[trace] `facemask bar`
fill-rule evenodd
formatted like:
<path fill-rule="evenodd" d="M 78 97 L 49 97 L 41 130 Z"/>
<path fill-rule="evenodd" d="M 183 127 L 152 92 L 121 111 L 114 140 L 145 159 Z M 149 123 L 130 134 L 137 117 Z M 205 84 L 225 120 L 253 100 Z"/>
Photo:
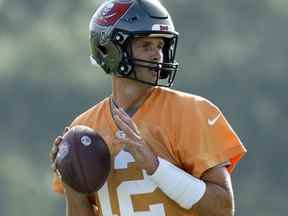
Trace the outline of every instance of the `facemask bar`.
<path fill-rule="evenodd" d="M 134 66 L 137 66 L 147 68 L 155 72 L 157 72 L 157 79 L 156 81 L 151 83 L 152 85 L 156 85 L 169 87 L 173 84 L 177 70 L 178 70 L 178 63 L 172 63 L 174 64 L 168 63 L 161 63 L 152 61 L 148 61 L 140 59 L 135 58 L 131 58 L 128 60 L 131 65 L 133 65 L 133 72 L 136 76 L 135 77 L 137 78 L 137 74 L 135 70 L 134 71 Z M 144 82 L 149 84 L 149 82 L 144 81 Z M 138 81 L 142 81 L 140 80 L 138 79 Z"/>
<path fill-rule="evenodd" d="M 113 36 L 116 40 L 116 43 L 122 48 L 123 52 L 123 58 L 119 65 L 119 69 L 118 74 L 126 78 L 132 79 L 147 84 L 160 86 L 171 87 L 174 82 L 176 73 L 178 69 L 179 64 L 174 60 L 175 58 L 177 43 L 178 36 L 176 34 L 159 32 L 139 32 L 131 34 L 125 33 L 117 30 L 117 34 Z M 154 36 L 156 35 L 160 37 L 163 37 L 167 46 L 163 48 L 163 63 L 153 61 L 149 61 L 141 59 L 132 58 L 128 53 L 129 46 L 128 45 L 129 38 L 137 37 Z M 157 73 L 157 78 L 154 82 L 150 82 L 143 80 L 137 78 L 137 75 L 134 69 L 134 66 L 138 66 L 151 69 Z"/>

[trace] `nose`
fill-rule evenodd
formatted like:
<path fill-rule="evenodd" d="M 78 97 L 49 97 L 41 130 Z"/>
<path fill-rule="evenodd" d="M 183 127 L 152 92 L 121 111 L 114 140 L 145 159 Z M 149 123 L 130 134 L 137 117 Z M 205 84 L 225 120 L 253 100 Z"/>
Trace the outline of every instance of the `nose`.
<path fill-rule="evenodd" d="M 161 48 L 160 48 L 157 47 L 153 49 L 153 52 L 152 57 L 153 61 L 162 62 L 163 58 L 163 52 Z"/>

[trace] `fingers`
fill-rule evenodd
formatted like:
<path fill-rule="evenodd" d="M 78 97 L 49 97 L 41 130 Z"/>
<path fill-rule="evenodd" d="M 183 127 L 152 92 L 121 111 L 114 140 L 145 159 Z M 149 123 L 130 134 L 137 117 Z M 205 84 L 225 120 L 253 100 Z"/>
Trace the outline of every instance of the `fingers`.
<path fill-rule="evenodd" d="M 132 144 L 137 145 L 138 141 L 139 140 L 136 140 L 128 136 L 127 136 L 125 132 L 121 130 L 118 130 L 115 135 L 116 142 L 118 142 L 128 144 Z"/>
<path fill-rule="evenodd" d="M 119 130 L 123 131 L 126 135 L 132 138 L 135 138 L 133 137 L 137 138 L 136 137 L 135 131 L 134 133 L 133 129 L 130 128 L 128 124 L 121 119 L 119 115 L 117 115 L 113 118 L 115 118 L 115 122 L 117 126 L 119 129 Z"/>
<path fill-rule="evenodd" d="M 114 117 L 117 116 L 119 116 L 123 122 L 124 121 L 128 126 L 130 122 L 129 119 L 130 117 L 125 113 L 127 112 L 122 111 L 122 108 L 117 109 L 116 107 L 113 111 Z"/>
<path fill-rule="evenodd" d="M 56 155 L 54 154 L 57 154 L 58 150 L 58 146 L 61 142 L 63 138 L 61 136 L 57 136 L 54 141 L 52 145 L 52 147 L 49 155 L 52 162 L 53 161 L 54 161 Z"/>
<path fill-rule="evenodd" d="M 51 168 L 55 173 L 57 170 L 56 162 L 53 162 L 51 166 Z"/>
<path fill-rule="evenodd" d="M 131 138 L 127 136 L 125 132 L 121 130 L 118 130 L 115 135 L 114 142 L 121 143 L 122 143 L 124 148 L 123 148 L 125 151 L 132 152 L 130 151 L 134 149 L 135 150 L 138 146 L 139 148 L 139 144 L 137 139 L 135 142 L 135 139 L 131 139 Z"/>
<path fill-rule="evenodd" d="M 53 171 L 56 171 L 57 167 L 56 169 L 56 164 L 55 160 L 59 149 L 59 145 L 62 141 L 64 139 L 60 136 L 57 136 L 54 141 L 50 152 L 49 155 L 50 159 L 52 163 L 51 167 Z"/>
<path fill-rule="evenodd" d="M 70 127 L 66 126 L 64 129 L 62 134 L 64 135 L 64 134 L 70 130 Z"/>
<path fill-rule="evenodd" d="M 57 136 L 54 140 L 52 144 L 52 147 L 49 153 L 49 157 L 51 162 L 52 162 L 51 167 L 54 172 L 57 171 L 56 162 L 55 160 L 59 150 L 59 144 L 62 142 L 64 134 L 68 132 L 70 129 L 70 127 L 65 127 L 63 131 L 63 136 Z"/>
<path fill-rule="evenodd" d="M 115 109 L 114 112 L 114 117 L 117 116 L 119 116 L 121 120 L 127 124 L 134 132 L 139 133 L 139 132 L 136 125 L 128 114 L 121 108 L 117 109 Z"/>
<path fill-rule="evenodd" d="M 117 139 L 122 140 L 128 139 L 127 138 L 126 133 L 124 131 L 120 130 L 118 130 L 115 135 Z"/>
<path fill-rule="evenodd" d="M 53 163 L 55 159 L 59 149 L 58 147 L 61 142 L 62 142 L 63 138 L 63 136 L 58 136 L 54 139 L 51 150 L 49 154 L 50 159 Z M 70 130 L 70 127 L 65 127 L 63 131 L 63 135 Z"/>
<path fill-rule="evenodd" d="M 57 136 L 55 139 L 53 144 L 57 146 L 62 142 L 63 138 L 62 136 Z"/>
<path fill-rule="evenodd" d="M 121 108 L 117 109 L 116 107 L 113 111 L 115 124 L 116 124 L 119 130 L 116 132 L 114 141 L 118 143 L 122 143 L 124 146 L 124 150 L 129 152 L 134 151 L 141 145 L 143 141 L 137 126 L 128 114 Z"/>
<path fill-rule="evenodd" d="M 114 140 L 114 142 L 119 143 L 125 144 L 124 145 L 124 150 L 126 150 L 127 136 L 125 132 L 121 130 L 118 130 L 115 135 Z"/>

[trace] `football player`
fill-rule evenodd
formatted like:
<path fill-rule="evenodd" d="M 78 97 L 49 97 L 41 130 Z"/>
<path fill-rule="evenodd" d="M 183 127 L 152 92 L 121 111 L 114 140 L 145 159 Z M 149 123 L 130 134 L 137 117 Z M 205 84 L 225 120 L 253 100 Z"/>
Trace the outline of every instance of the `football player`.
<path fill-rule="evenodd" d="M 96 216 L 208 216 L 234 216 L 234 205 L 233 190 L 230 175 L 236 164 L 245 153 L 245 148 L 217 106 L 202 97 L 170 89 L 178 69 L 178 64 L 175 60 L 178 36 L 168 12 L 158 0 L 112 0 L 103 3 L 91 18 L 90 26 L 91 62 L 100 65 L 107 74 L 111 75 L 112 85 L 112 94 L 81 114 L 70 125 L 86 125 L 98 131 L 108 144 L 112 157 L 112 168 L 111 173 L 103 187 L 97 192 L 88 196 L 77 192 L 61 182 L 60 178 L 55 174 L 53 181 L 53 190 L 61 193 L 65 192 L 67 204 L 67 215 Z M 61 141 L 61 136 L 55 139 L 51 153 L 53 163 L 58 149 L 58 145 Z"/>

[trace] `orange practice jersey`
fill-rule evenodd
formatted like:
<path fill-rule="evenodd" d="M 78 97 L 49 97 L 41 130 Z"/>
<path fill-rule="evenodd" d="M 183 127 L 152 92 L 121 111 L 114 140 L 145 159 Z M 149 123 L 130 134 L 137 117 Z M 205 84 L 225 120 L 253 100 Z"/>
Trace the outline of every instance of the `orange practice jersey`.
<path fill-rule="evenodd" d="M 231 161 L 228 169 L 231 174 L 236 164 L 246 151 L 241 142 L 218 108 L 207 100 L 201 97 L 161 87 L 155 87 L 152 93 L 138 111 L 134 114 L 132 118 L 137 125 L 145 142 L 156 154 L 172 163 L 194 176 L 199 178 L 206 170 L 227 161 Z M 95 195 L 96 204 L 98 208 L 98 214 L 102 216 L 197 216 L 192 210 L 186 210 L 170 199 L 152 182 L 149 179 L 142 170 L 138 168 L 133 157 L 128 153 L 123 151 L 123 146 L 111 146 L 112 140 L 118 130 L 113 120 L 111 113 L 111 100 L 106 98 L 95 106 L 80 115 L 73 121 L 72 126 L 77 125 L 85 125 L 93 128 L 101 134 L 109 146 L 113 160 L 113 168 L 109 177 L 105 184 Z M 58 177 L 54 174 L 53 185 L 54 191 L 63 192 L 63 187 Z"/>

